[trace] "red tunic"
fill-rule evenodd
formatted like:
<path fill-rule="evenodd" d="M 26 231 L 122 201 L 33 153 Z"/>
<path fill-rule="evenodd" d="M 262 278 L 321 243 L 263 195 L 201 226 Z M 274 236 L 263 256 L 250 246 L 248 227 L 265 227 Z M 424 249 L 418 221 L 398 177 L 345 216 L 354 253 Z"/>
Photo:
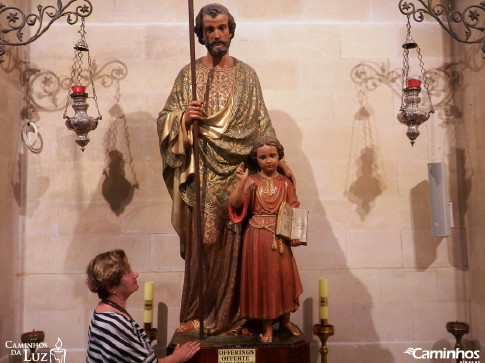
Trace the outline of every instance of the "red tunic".
<path fill-rule="evenodd" d="M 293 207 L 299 206 L 295 190 L 290 180 L 280 174 L 273 180 L 274 190 L 265 192 L 265 181 L 257 174 L 249 177 L 247 183 L 249 183 L 248 191 L 245 195 L 243 207 L 236 209 L 229 206 L 229 213 L 233 222 L 240 223 L 248 214 L 251 218 L 244 232 L 241 273 L 241 289 L 240 312 L 242 318 L 255 319 L 274 319 L 286 313 L 297 311 L 299 304 L 299 297 L 302 293 L 302 287 L 295 260 L 288 241 L 274 236 L 276 217 L 281 202 L 285 201 Z M 275 238 L 277 249 L 273 248 Z"/>

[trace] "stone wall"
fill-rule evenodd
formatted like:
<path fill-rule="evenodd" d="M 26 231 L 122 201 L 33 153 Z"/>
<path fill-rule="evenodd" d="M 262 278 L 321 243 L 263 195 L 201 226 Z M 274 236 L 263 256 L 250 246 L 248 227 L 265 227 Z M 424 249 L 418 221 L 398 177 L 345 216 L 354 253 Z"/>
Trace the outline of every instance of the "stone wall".
<path fill-rule="evenodd" d="M 483 321 L 483 306 L 483 250 L 480 246 L 479 214 L 481 193 L 475 194 L 467 212 L 455 207 L 455 228 L 448 238 L 433 238 L 430 228 L 427 162 L 442 161 L 448 166 L 450 193 L 457 206 L 463 200 L 455 147 L 456 126 L 445 111 L 457 110 L 483 134 L 477 121 L 483 114 L 476 101 L 473 116 L 467 117 L 469 94 L 477 99 L 483 83 L 474 83 L 475 73 L 469 73 L 471 87 L 463 88 L 452 82 L 453 68 L 445 68 L 452 55 L 451 40 L 435 22 L 413 23 L 413 36 L 421 48 L 426 69 L 434 74 L 433 102 L 437 111 L 424 126 L 413 148 L 406 139 L 404 126 L 395 120 L 400 106 L 402 54 L 406 20 L 394 2 L 373 0 L 336 2 L 327 0 L 245 1 L 221 1 L 236 17 L 237 27 L 230 54 L 254 66 L 260 78 L 266 103 L 278 135 L 286 150 L 286 158 L 296 175 L 301 206 L 310 210 L 309 246 L 294 249 L 304 288 L 300 309 L 292 317 L 312 343 L 312 363 L 317 361 L 319 344 L 310 329 L 318 320 L 317 279 L 329 278 L 329 317 L 337 332 L 329 341 L 331 358 L 343 362 L 403 362 L 415 360 L 402 352 L 408 347 L 452 348 L 452 337 L 445 329 L 446 321 Z M 178 254 L 178 239 L 170 224 L 170 199 L 162 180 L 155 120 L 169 93 L 178 70 L 189 61 L 187 9 L 180 0 L 144 1 L 142 6 L 126 0 L 109 0 L 96 3 L 94 12 L 87 20 L 87 39 L 96 68 L 96 93 L 103 118 L 83 153 L 74 142 L 74 134 L 65 127 L 63 118 L 67 89 L 36 101 L 41 107 L 38 124 L 45 145 L 41 153 L 28 155 L 25 167 L 25 239 L 22 251 L 23 303 L 21 331 L 44 330 L 50 347 L 60 338 L 72 362 L 83 361 L 89 320 L 97 300 L 85 287 L 84 270 L 89 259 L 100 252 L 119 247 L 126 250 L 133 268 L 140 273 L 139 284 L 154 280 L 156 299 L 168 305 L 168 338 L 177 326 L 184 265 Z M 40 93 L 44 84 L 59 84 L 70 75 L 78 27 L 58 22 L 30 48 L 29 67 L 41 69 Z M 142 320 L 142 291 L 131 297 L 128 308 L 138 322 Z M 472 178 L 480 179 L 480 143 L 466 143 L 465 153 L 470 152 L 477 164 Z M 113 156 L 107 152 L 114 146 L 122 153 L 124 174 L 116 171 Z M 472 274 L 468 272 L 464 230 L 477 255 L 471 262 Z M 419 74 L 415 53 L 411 53 L 411 74 Z M 472 339 L 485 339 L 477 322 Z M 205 53 L 202 46 L 197 45 L 197 57 Z M 8 106 L 9 113 L 16 115 L 15 106 Z M 475 223 L 466 228 L 465 223 L 471 217 Z M 88 114 L 97 114 L 92 102 Z M 470 283 L 479 291 L 471 295 Z M 205 2 L 196 0 L 197 11 Z M 461 104 L 454 99 L 461 94 Z"/>
<path fill-rule="evenodd" d="M 4 344 L 9 340 L 15 340 L 20 341 L 20 334 L 23 318 L 21 313 L 22 301 L 22 245 L 23 226 L 22 222 L 25 211 L 25 197 L 24 183 L 26 172 L 27 149 L 23 147 L 20 136 L 25 125 L 20 116 L 20 111 L 23 107 L 23 93 L 20 84 L 20 75 L 16 68 L 20 57 L 24 57 L 25 52 L 19 49 L 15 50 L 6 48 L 6 54 L 3 58 L 4 62 L 0 64 L 0 208 L 0 244 L 1 248 L 0 257 L 0 274 L 4 277 L 0 287 L 0 294 L 3 300 L 0 312 L 0 361 L 6 361 L 11 353 Z M 32 137 L 29 131 L 28 136 Z"/>
<path fill-rule="evenodd" d="M 459 67 L 460 87 L 455 96 L 455 103 L 460 106 L 461 115 L 454 124 L 456 131 L 456 137 L 453 141 L 453 161 L 459 176 L 456 189 L 460 192 L 459 204 L 461 211 L 459 217 L 464 227 L 461 233 L 462 248 L 468 251 L 468 258 L 467 263 L 470 277 L 471 321 L 471 339 L 482 345 L 482 353 L 485 339 L 485 290 L 483 281 L 485 261 L 485 248 L 483 242 L 483 210 L 485 191 L 482 180 L 484 171 L 484 152 L 483 139 L 485 132 L 482 122 L 485 115 L 485 108 L 479 94 L 485 89 L 483 54 L 480 47 L 473 46 L 456 45 L 455 50 L 457 67 Z"/>

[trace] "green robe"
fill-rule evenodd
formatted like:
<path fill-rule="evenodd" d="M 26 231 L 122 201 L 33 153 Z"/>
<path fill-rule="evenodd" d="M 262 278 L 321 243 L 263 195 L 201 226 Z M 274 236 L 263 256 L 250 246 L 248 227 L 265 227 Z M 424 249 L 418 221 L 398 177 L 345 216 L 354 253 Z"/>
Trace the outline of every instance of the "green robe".
<path fill-rule="evenodd" d="M 275 135 L 263 98 L 258 78 L 254 70 L 246 64 L 234 58 L 235 76 L 232 94 L 224 108 L 215 114 L 201 120 L 199 142 L 201 193 L 201 215 L 203 248 L 204 308 L 204 325 L 210 334 L 222 334 L 233 328 L 238 321 L 239 297 L 239 279 L 241 232 L 241 225 L 232 223 L 228 215 L 227 200 L 235 184 L 235 169 L 242 162 L 247 163 L 249 151 L 255 139 L 260 136 Z M 181 70 L 176 79 L 171 93 L 157 121 L 160 149 L 163 161 L 163 178 L 173 201 L 172 210 L 172 225 L 180 237 L 182 256 L 185 260 L 185 275 L 181 306 L 180 321 L 198 320 L 199 314 L 198 310 L 199 302 L 197 280 L 198 255 L 195 237 L 194 215 L 193 211 L 195 204 L 194 161 L 191 143 L 192 139 L 192 129 L 186 130 L 183 124 L 183 114 L 192 96 L 191 89 L 190 66 L 188 65 Z M 199 58 L 196 63 L 197 75 L 202 66 Z"/>

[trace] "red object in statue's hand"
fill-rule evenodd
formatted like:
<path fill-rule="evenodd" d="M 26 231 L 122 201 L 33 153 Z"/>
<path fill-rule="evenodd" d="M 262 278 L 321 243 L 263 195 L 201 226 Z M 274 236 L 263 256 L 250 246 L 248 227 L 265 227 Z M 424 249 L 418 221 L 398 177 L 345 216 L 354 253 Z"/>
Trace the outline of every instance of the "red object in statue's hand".
<path fill-rule="evenodd" d="M 84 86 L 78 85 L 76 85 L 71 87 L 73 93 L 85 93 L 86 87 Z"/>
<path fill-rule="evenodd" d="M 410 87 L 420 87 L 420 86 L 422 82 L 418 79 L 408 79 L 407 82 L 407 86 Z"/>

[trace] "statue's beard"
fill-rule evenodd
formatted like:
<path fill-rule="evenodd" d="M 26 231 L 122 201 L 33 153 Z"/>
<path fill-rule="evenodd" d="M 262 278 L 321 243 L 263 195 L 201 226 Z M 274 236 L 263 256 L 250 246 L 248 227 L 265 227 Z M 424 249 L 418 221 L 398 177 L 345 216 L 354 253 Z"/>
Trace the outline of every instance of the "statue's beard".
<path fill-rule="evenodd" d="M 206 44 L 206 48 L 207 48 L 212 57 L 221 57 L 227 54 L 228 51 L 230 46 L 231 41 L 230 38 L 227 42 L 221 41 L 216 41 L 209 44 Z M 216 43 L 223 43 L 221 44 L 217 44 L 217 46 L 216 47 Z"/>

